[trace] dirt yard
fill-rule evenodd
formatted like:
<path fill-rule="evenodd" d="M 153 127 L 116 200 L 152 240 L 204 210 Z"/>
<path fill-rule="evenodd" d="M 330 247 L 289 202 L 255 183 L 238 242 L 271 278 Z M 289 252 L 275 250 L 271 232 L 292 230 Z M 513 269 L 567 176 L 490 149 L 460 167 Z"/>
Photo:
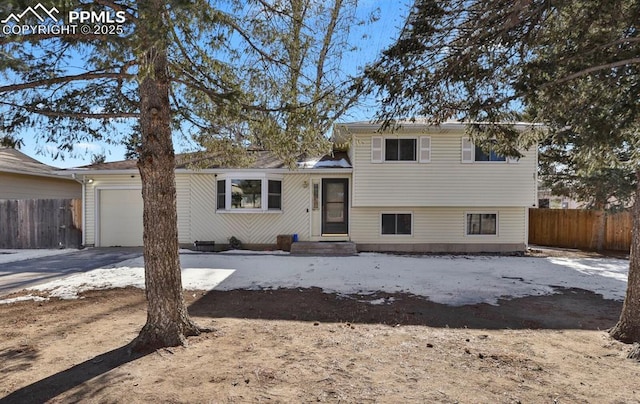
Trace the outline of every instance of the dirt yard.
<path fill-rule="evenodd" d="M 562 290 L 558 295 L 501 301 L 499 306 L 477 305 L 456 308 L 440 305 L 409 295 L 344 296 L 325 294 L 318 289 L 214 292 L 189 292 L 187 296 L 191 314 L 203 326 L 215 327 L 215 332 L 189 339 L 190 347 L 165 349 L 142 357 L 128 356 L 127 345 L 145 322 L 144 293 L 134 288 L 85 293 L 83 300 L 27 302 L 0 305 L 0 402 L 33 403 L 49 402 L 126 403 L 365 402 L 395 403 L 412 402 L 478 403 L 559 402 L 640 403 L 640 363 L 624 358 L 631 347 L 612 341 L 603 330 L 615 323 L 622 303 L 602 299 L 593 293 L 577 290 Z"/>

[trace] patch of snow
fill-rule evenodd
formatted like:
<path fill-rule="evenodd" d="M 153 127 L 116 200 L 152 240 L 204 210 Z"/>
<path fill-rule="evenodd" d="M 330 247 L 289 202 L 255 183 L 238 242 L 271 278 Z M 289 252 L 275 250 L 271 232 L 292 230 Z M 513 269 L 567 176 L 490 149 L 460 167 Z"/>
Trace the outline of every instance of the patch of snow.
<path fill-rule="evenodd" d="M 381 305 L 390 304 L 394 302 L 396 298 L 390 297 L 388 298 L 382 298 L 371 300 L 360 300 L 360 302 L 369 303 L 367 304 L 376 305 Z"/>
<path fill-rule="evenodd" d="M 182 276 L 183 286 L 189 290 L 247 290 L 318 287 L 329 293 L 344 295 L 386 293 L 408 293 L 426 298 L 434 302 L 456 306 L 479 303 L 497 304 L 499 299 L 552 294 L 560 287 L 585 289 L 601 295 L 606 299 L 623 300 L 625 296 L 628 260 L 601 258 L 549 258 L 482 256 L 404 256 L 375 253 L 366 253 L 351 257 L 292 256 L 286 253 L 262 252 L 255 253 L 244 250 L 231 250 L 223 253 L 197 254 L 181 254 Z M 144 288 L 143 258 L 137 258 L 118 264 L 113 268 L 102 268 L 42 284 L 32 289 L 50 291 L 50 296 L 72 298 L 87 290 L 131 286 Z M 378 299 L 368 302 L 372 304 L 390 303 L 390 299 Z"/>
<path fill-rule="evenodd" d="M 331 160 L 319 161 L 313 165 L 313 168 L 334 168 L 338 167 L 343 168 L 350 168 L 352 167 L 346 159 L 342 158 L 339 160 Z"/>
<path fill-rule="evenodd" d="M 48 298 L 35 295 L 29 294 L 29 295 L 14 297 L 16 298 L 12 298 L 1 300 L 0 301 L 0 305 L 3 304 L 9 304 L 17 302 L 28 301 L 32 300 L 37 302 L 40 301 L 47 301 L 50 299 Z"/>
<path fill-rule="evenodd" d="M 586 275 L 593 276 L 609 277 L 615 279 L 626 282 L 629 268 L 628 261 L 619 259 L 597 258 L 584 258 L 578 259 L 560 258 L 554 257 L 556 258 L 547 258 L 551 263 L 567 267 Z"/>
<path fill-rule="evenodd" d="M 319 159 L 310 159 L 312 160 L 302 161 L 297 163 L 298 168 L 312 168 L 318 163 Z"/>
<path fill-rule="evenodd" d="M 298 168 L 352 168 L 352 166 L 346 159 L 342 158 L 339 160 L 332 160 L 330 159 L 321 161 L 318 159 L 313 159 L 305 161 L 298 162 Z"/>

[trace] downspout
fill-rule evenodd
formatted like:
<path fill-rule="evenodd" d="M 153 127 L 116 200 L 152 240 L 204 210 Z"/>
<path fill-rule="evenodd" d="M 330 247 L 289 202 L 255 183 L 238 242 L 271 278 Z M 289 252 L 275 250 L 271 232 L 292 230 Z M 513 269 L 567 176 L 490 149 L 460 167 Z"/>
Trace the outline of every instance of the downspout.
<path fill-rule="evenodd" d="M 539 184 L 538 185 L 539 178 L 538 174 L 539 160 L 539 154 L 538 156 L 539 149 L 539 145 L 537 142 L 535 145 L 535 158 L 533 178 L 533 184 L 534 182 L 533 191 L 533 202 L 530 207 L 528 207 L 525 213 L 525 252 L 529 247 L 529 234 L 530 222 L 529 224 L 530 210 L 532 208 L 539 208 L 538 202 L 538 198 Z"/>
<path fill-rule="evenodd" d="M 85 200 L 86 190 L 86 182 L 84 176 L 83 176 L 82 180 L 78 180 L 76 175 L 74 172 L 71 177 L 82 185 L 82 203 L 81 201 L 82 208 L 82 232 L 81 247 L 83 248 L 86 244 L 86 213 L 85 208 L 86 204 Z"/>

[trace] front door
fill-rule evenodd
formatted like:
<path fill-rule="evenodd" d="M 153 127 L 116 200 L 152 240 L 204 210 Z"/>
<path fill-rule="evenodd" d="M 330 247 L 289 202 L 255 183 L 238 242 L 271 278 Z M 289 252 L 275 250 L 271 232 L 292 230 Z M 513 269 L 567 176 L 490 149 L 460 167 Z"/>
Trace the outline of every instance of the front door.
<path fill-rule="evenodd" d="M 348 234 L 348 179 L 344 178 L 340 179 L 322 179 L 322 234 Z"/>

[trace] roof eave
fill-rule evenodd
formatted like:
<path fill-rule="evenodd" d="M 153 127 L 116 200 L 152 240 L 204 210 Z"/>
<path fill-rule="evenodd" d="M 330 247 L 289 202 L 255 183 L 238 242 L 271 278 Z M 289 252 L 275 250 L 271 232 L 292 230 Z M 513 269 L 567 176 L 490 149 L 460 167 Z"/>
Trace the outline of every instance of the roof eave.
<path fill-rule="evenodd" d="M 55 172 L 49 173 L 42 173 L 30 172 L 22 170 L 16 170 L 1 168 L 0 172 L 13 174 L 20 175 L 33 176 L 49 178 L 55 178 L 65 180 L 73 180 L 72 172 L 67 175 L 66 173 L 59 173 Z"/>
<path fill-rule="evenodd" d="M 236 168 L 196 169 L 188 169 L 180 168 L 175 170 L 175 174 L 223 174 L 237 172 L 258 172 L 281 173 L 287 173 L 291 174 L 298 173 L 317 173 L 322 172 L 342 174 L 352 172 L 354 168 L 338 168 L 324 167 L 322 168 L 300 168 L 292 170 L 287 168 Z M 100 170 L 92 169 L 69 169 L 68 171 L 74 174 L 83 176 L 94 175 L 130 175 L 140 173 L 137 169 Z"/>
<path fill-rule="evenodd" d="M 463 131 L 470 125 L 486 125 L 492 123 L 486 122 L 444 122 L 438 125 L 431 124 L 426 122 L 407 122 L 399 122 L 400 127 L 392 131 L 385 131 L 379 132 L 381 125 L 380 123 L 361 122 L 345 123 L 339 123 L 335 124 L 336 130 L 342 135 L 350 133 L 364 134 L 365 133 L 397 133 L 408 132 L 415 133 L 416 131 L 436 133 L 455 132 Z M 513 125 L 516 129 L 521 130 L 533 127 L 545 128 L 543 124 L 522 122 L 510 123 L 506 122 L 503 124 Z"/>

